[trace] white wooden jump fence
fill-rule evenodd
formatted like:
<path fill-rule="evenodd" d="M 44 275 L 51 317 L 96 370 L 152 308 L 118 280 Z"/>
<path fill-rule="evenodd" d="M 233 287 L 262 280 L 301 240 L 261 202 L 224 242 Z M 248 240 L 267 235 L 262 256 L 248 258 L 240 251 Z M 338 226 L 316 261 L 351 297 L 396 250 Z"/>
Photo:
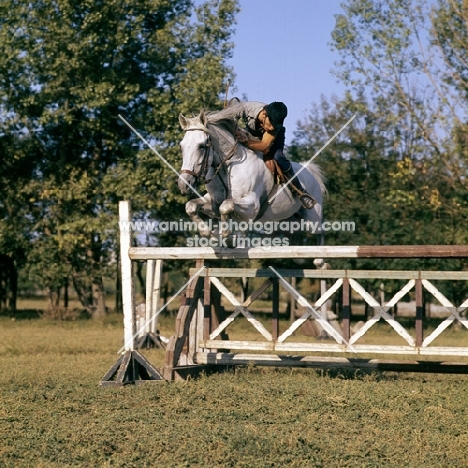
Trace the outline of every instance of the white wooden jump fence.
<path fill-rule="evenodd" d="M 132 247 L 131 214 L 129 202 L 120 202 L 119 207 L 122 286 L 124 321 L 124 342 L 119 359 L 103 378 L 100 385 L 121 385 L 141 382 L 179 379 L 220 366 L 249 364 L 275 366 L 362 368 L 369 369 L 450 372 L 468 372 L 468 362 L 439 361 L 449 356 L 468 357 L 468 346 L 434 346 L 433 342 L 455 321 L 468 328 L 468 320 L 464 314 L 468 306 L 468 299 L 458 306 L 451 303 L 433 284 L 434 280 L 457 281 L 468 281 L 468 271 L 428 271 L 295 269 L 287 270 L 270 268 L 258 269 L 210 267 L 209 260 L 256 259 L 408 258 L 468 258 L 468 246 L 441 245 L 437 246 L 305 246 L 238 248 Z M 164 368 L 156 369 L 136 348 L 137 342 L 142 340 L 142 330 L 136 328 L 133 261 L 147 261 L 146 324 L 144 328 L 146 334 L 154 334 L 159 296 L 151 292 L 160 288 L 161 262 L 169 260 L 196 260 L 196 267 L 190 270 L 190 280 L 185 291 L 185 299 L 178 312 L 175 331 L 167 346 Z M 405 284 L 393 297 L 382 306 L 358 281 L 370 279 L 404 280 Z M 358 343 L 369 329 L 380 320 L 386 321 L 404 342 L 400 345 L 364 344 Z M 447 317 L 428 335 L 424 336 L 423 290 L 427 291 L 447 310 Z M 305 311 L 302 316 L 293 321 L 288 328 L 280 333 L 279 324 L 279 286 L 290 294 Z M 287 278 L 333 279 L 333 284 L 313 303 L 293 288 Z M 415 292 L 416 305 L 414 327 L 414 336 L 388 312 L 411 291 Z M 351 290 L 361 297 L 375 313 L 357 332 L 352 333 L 350 323 Z M 223 284 L 222 278 L 260 278 L 264 278 L 264 283 L 242 302 Z M 267 329 L 247 308 L 271 286 L 272 292 L 271 328 Z M 244 316 L 258 333 L 259 340 L 227 340 L 226 329 L 236 318 Z M 307 320 L 315 320 L 330 337 L 328 341 L 298 342 L 290 339 Z M 320 309 L 339 290 L 342 295 L 342 332 L 337 331 L 323 316 Z M 367 355 L 393 355 L 424 358 L 414 360 L 384 361 Z M 221 295 L 235 310 L 227 316 L 221 304 Z M 341 353 L 342 357 L 329 357 Z M 427 360 L 436 356 L 440 360 Z"/>

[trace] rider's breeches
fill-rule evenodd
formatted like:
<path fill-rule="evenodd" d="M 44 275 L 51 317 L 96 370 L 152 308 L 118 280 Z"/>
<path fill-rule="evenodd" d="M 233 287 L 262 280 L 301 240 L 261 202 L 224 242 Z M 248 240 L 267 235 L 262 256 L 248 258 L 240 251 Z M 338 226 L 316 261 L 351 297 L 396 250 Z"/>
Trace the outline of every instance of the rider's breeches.
<path fill-rule="evenodd" d="M 274 160 L 275 160 L 282 171 L 285 172 L 289 171 L 291 168 L 291 162 L 284 156 L 283 151 L 279 150 L 277 150 L 274 155 Z"/>

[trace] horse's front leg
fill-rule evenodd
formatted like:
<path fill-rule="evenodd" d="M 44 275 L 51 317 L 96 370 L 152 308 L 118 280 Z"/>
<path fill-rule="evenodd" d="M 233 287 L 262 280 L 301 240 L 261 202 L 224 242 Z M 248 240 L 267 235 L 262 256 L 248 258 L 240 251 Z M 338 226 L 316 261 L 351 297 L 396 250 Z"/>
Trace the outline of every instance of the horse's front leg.
<path fill-rule="evenodd" d="M 233 218 L 237 220 L 245 221 L 254 220 L 259 212 L 260 206 L 260 202 L 258 196 L 252 192 L 245 196 L 240 198 L 233 198 L 225 200 L 220 206 L 219 210 L 221 219 L 221 224 L 220 235 L 224 238 L 228 237 L 231 233 L 229 220 Z"/>
<path fill-rule="evenodd" d="M 209 226 L 205 222 L 199 215 L 200 210 L 201 211 L 206 214 L 209 218 L 213 219 L 217 216 L 213 208 L 211 200 L 208 194 L 201 198 L 191 200 L 186 203 L 185 208 L 187 214 L 191 220 L 196 223 L 198 231 L 202 237 L 210 237 L 212 233 Z"/>

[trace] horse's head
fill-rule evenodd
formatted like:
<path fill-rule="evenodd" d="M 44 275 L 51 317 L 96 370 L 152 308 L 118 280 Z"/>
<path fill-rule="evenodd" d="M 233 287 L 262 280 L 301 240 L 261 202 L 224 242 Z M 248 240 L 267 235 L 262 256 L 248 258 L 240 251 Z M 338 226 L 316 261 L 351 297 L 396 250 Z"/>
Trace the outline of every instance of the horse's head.
<path fill-rule="evenodd" d="M 178 183 L 179 188 L 182 194 L 187 194 L 189 190 L 187 183 L 193 186 L 199 183 L 200 179 L 204 178 L 213 160 L 213 150 L 209 133 L 207 127 L 207 119 L 203 110 L 198 117 L 188 118 L 180 114 L 179 119 L 180 124 L 185 133 L 184 137 L 180 144 L 182 152 L 182 168 Z"/>

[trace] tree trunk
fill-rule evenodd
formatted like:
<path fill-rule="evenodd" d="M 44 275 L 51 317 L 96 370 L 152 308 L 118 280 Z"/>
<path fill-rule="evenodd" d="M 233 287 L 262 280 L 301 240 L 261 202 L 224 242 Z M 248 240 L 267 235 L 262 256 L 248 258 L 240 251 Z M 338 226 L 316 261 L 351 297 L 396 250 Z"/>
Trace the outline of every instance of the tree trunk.
<path fill-rule="evenodd" d="M 54 310 L 54 311 L 58 309 L 60 305 L 60 287 L 49 287 L 48 296 L 48 309 L 50 310 Z"/>
<path fill-rule="evenodd" d="M 10 286 L 7 297 L 8 297 L 8 307 L 11 312 L 15 312 L 16 310 L 17 293 L 18 281 L 18 273 L 15 265 L 13 261 L 11 262 L 10 277 Z"/>
<path fill-rule="evenodd" d="M 91 250 L 88 251 L 89 259 L 91 263 L 92 287 L 92 292 L 93 310 L 91 315 L 93 319 L 100 319 L 106 316 L 105 295 L 101 269 L 102 253 L 102 243 L 99 236 L 92 236 L 91 241 Z"/>
<path fill-rule="evenodd" d="M 16 311 L 17 287 L 18 273 L 13 259 L 6 255 L 0 254 L 0 310 L 7 309 L 12 312 Z"/>
<path fill-rule="evenodd" d="M 73 270 L 72 276 L 72 280 L 74 288 L 77 294 L 79 300 L 82 305 L 91 316 L 92 313 L 92 304 L 93 302 L 91 289 L 86 277 L 84 274 Z"/>
<path fill-rule="evenodd" d="M 98 319 L 102 318 L 106 316 L 105 298 L 102 277 L 93 277 L 92 290 L 93 306 L 93 310 L 91 315 L 93 319 Z"/>
<path fill-rule="evenodd" d="M 63 304 L 64 308 L 68 308 L 69 304 L 69 278 L 67 277 L 65 281 L 64 289 L 64 293 Z"/>
<path fill-rule="evenodd" d="M 248 278 L 242 277 L 241 280 L 241 302 L 244 302 L 247 298 L 248 296 L 249 282 Z"/>
<path fill-rule="evenodd" d="M 96 319 L 103 318 L 106 314 L 105 300 L 102 276 L 94 276 L 91 280 L 86 277 L 84 273 L 73 275 L 73 284 L 79 300 L 91 318 Z"/>
<path fill-rule="evenodd" d="M 7 304 L 8 282 L 8 273 L 7 266 L 5 260 L 6 256 L 0 255 L 0 264 L 2 268 L 0 270 L 0 311 L 1 311 L 7 308 Z"/>

